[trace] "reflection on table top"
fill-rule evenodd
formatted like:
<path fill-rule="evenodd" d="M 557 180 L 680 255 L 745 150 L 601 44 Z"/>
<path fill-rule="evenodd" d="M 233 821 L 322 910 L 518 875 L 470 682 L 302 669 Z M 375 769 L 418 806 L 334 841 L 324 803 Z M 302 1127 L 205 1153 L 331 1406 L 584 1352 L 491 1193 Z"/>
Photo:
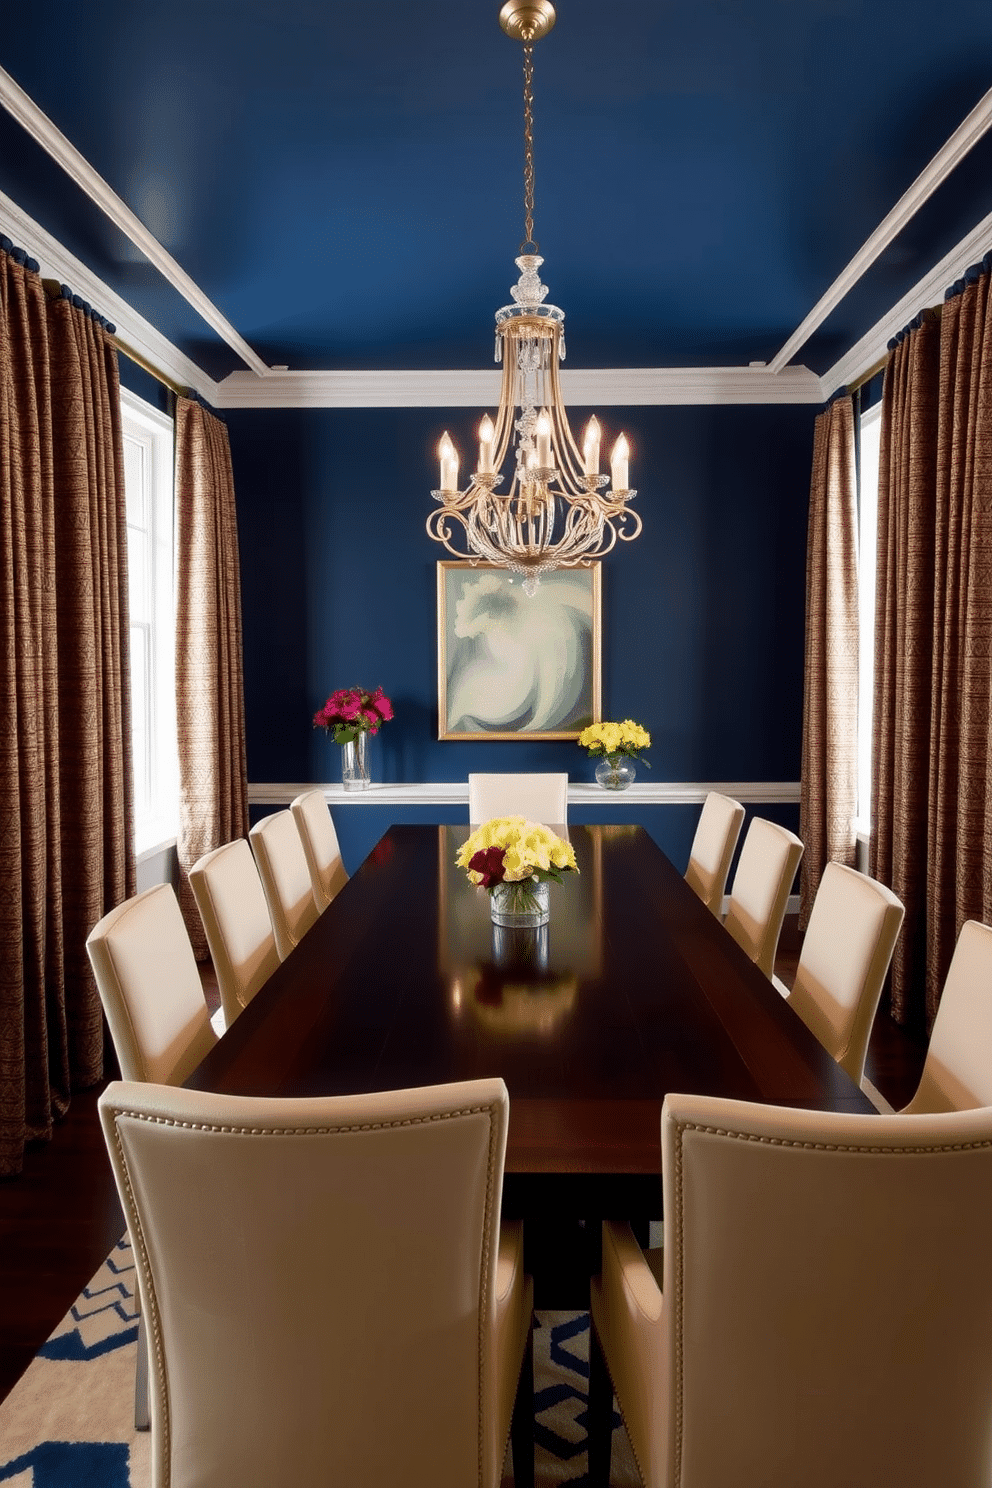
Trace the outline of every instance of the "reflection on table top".
<path fill-rule="evenodd" d="M 570 826 L 580 872 L 551 887 L 551 920 L 543 932 L 508 937 L 490 923 L 488 895 L 471 887 L 453 861 L 467 827 L 406 825 L 391 828 L 348 884 L 190 1079 L 196 1088 L 265 1095 L 337 1094 L 502 1075 L 512 1101 L 506 1175 L 559 1175 L 588 1190 L 594 1179 L 656 1178 L 660 1168 L 659 1108 L 667 1090 L 717 1093 L 733 1098 L 829 1109 L 871 1110 L 866 1099 L 696 897 L 643 829 L 636 826 Z"/>

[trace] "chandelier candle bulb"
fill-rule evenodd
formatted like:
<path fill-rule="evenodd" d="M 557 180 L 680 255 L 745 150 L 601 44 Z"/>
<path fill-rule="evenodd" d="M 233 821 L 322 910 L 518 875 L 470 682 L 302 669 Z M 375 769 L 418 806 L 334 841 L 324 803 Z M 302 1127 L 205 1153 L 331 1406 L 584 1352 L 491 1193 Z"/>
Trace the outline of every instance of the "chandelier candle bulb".
<path fill-rule="evenodd" d="M 493 446 L 495 430 L 492 420 L 487 413 L 480 423 L 479 434 L 480 443 L 479 450 L 479 474 L 491 473 L 493 469 Z"/>
<path fill-rule="evenodd" d="M 593 415 L 586 427 L 583 446 L 584 468 L 585 475 L 590 476 L 598 475 L 599 471 L 600 447 L 600 428 L 597 418 Z"/>
<path fill-rule="evenodd" d="M 611 464 L 612 486 L 614 491 L 627 490 L 629 475 L 629 446 L 625 436 L 622 432 L 614 445 L 611 457 Z"/>
<path fill-rule="evenodd" d="M 552 466 L 551 451 L 551 424 L 547 409 L 543 409 L 536 423 L 537 451 L 536 465 L 542 469 L 548 469 Z"/>
<path fill-rule="evenodd" d="M 440 463 L 440 489 L 445 492 L 457 492 L 458 466 L 459 462 L 457 452 L 449 435 L 446 430 L 439 443 L 438 452 Z"/>

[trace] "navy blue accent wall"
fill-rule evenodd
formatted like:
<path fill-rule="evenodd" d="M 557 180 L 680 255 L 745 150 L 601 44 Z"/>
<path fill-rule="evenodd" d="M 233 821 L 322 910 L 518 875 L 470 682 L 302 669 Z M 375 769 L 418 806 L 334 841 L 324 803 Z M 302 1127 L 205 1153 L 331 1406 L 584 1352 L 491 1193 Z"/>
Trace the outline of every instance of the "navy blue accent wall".
<path fill-rule="evenodd" d="M 436 443 L 447 427 L 465 455 L 472 447 L 477 416 L 470 410 L 240 410 L 227 412 L 238 504 L 242 579 L 249 780 L 329 782 L 339 778 L 339 751 L 311 726 L 312 714 L 333 688 L 382 685 L 395 703 L 396 717 L 371 743 L 374 777 L 384 781 L 458 780 L 472 770 L 567 769 L 573 777 L 592 772 L 592 764 L 571 742 L 438 742 L 436 675 L 436 562 L 446 555 L 423 528 L 437 480 Z M 800 767 L 806 522 L 815 408 L 788 406 L 607 409 L 604 448 L 622 426 L 630 439 L 644 535 L 603 561 L 603 716 L 632 716 L 652 732 L 652 780 L 798 780 Z M 587 410 L 571 409 L 572 427 L 581 427 Z"/>

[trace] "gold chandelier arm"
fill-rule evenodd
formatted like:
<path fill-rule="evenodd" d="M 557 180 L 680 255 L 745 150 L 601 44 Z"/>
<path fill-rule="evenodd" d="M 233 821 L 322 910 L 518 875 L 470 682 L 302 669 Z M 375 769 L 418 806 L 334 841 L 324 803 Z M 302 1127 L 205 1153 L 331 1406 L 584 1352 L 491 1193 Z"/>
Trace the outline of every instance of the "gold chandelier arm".
<path fill-rule="evenodd" d="M 496 415 L 494 431 L 494 469 L 501 469 L 512 441 L 513 432 L 515 360 L 511 347 L 503 343 L 501 388 L 499 407 Z"/>
<path fill-rule="evenodd" d="M 557 450 L 562 484 L 571 495 L 581 495 L 587 491 L 583 481 L 584 467 L 583 458 L 571 431 L 561 392 L 557 356 L 554 356 L 549 370 L 553 435 Z"/>

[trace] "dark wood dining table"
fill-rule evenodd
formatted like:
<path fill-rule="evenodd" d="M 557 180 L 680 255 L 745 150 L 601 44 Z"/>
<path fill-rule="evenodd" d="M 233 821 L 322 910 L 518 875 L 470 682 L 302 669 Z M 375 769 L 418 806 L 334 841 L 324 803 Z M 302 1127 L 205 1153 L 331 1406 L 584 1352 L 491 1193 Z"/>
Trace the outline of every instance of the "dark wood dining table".
<path fill-rule="evenodd" d="M 504 1185 L 504 1214 L 660 1217 L 660 1110 L 665 1093 L 678 1090 L 801 1107 L 868 1112 L 873 1107 L 693 892 L 644 829 L 630 825 L 569 826 L 580 872 L 551 887 L 551 918 L 546 930 L 504 933 L 491 924 L 487 893 L 469 885 L 454 861 L 468 826 L 392 826 L 332 903 L 189 1079 L 193 1088 L 262 1096 L 352 1093 L 502 1075 L 511 1096 Z"/>

